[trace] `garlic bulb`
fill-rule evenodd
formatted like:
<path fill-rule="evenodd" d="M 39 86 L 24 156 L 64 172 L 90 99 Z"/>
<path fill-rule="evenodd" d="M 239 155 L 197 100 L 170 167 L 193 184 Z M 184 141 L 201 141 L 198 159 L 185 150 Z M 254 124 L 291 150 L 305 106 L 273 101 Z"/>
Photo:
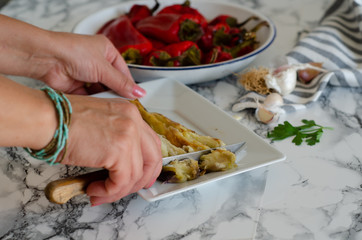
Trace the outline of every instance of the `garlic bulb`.
<path fill-rule="evenodd" d="M 292 65 L 282 66 L 271 72 L 265 76 L 265 82 L 268 88 L 274 89 L 275 90 L 283 96 L 290 94 L 295 88 L 297 81 L 297 72 L 298 70 L 307 69 L 312 69 L 317 70 L 321 72 L 326 72 L 326 70 L 316 66 L 306 63 L 308 64 L 298 64 Z"/>
<path fill-rule="evenodd" d="M 279 93 L 284 96 L 290 94 L 295 88 L 297 80 L 297 71 L 294 67 L 290 67 L 285 70 L 275 73 L 270 73 L 266 76 L 265 77 L 265 82 L 268 88 L 274 89 L 275 90 Z"/>

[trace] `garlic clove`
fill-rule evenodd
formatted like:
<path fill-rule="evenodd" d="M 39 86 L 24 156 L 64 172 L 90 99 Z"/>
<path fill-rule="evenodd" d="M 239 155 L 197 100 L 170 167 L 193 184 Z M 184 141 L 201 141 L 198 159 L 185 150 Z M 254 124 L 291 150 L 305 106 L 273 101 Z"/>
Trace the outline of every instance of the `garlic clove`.
<path fill-rule="evenodd" d="M 298 73 L 298 79 L 303 83 L 308 83 L 315 78 L 315 77 L 321 73 L 321 70 L 319 69 L 318 68 L 322 68 L 322 65 L 324 64 L 317 62 L 311 62 L 313 63 L 308 63 L 312 66 L 317 68 L 309 68 L 307 65 L 305 68 L 298 70 L 297 75 Z"/>
<path fill-rule="evenodd" d="M 271 93 L 267 95 L 263 103 L 263 105 L 266 109 L 271 110 L 278 108 L 283 105 L 283 99 L 281 95 L 277 93 Z"/>
<path fill-rule="evenodd" d="M 255 112 L 255 116 L 257 120 L 266 124 L 271 123 L 273 120 L 275 116 L 276 115 L 272 112 L 263 107 L 264 106 L 259 105 Z"/>

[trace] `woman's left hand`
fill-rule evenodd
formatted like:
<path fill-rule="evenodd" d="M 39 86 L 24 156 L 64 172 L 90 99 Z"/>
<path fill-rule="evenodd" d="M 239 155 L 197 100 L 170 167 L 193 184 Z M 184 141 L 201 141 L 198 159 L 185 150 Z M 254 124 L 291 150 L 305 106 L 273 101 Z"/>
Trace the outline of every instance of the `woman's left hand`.
<path fill-rule="evenodd" d="M 52 87 L 68 93 L 87 94 L 89 89 L 87 86 L 91 85 L 101 87 L 101 83 L 124 97 L 131 98 L 138 98 L 144 95 L 145 91 L 134 82 L 127 65 L 122 57 L 114 46 L 105 36 L 101 35 L 90 36 L 66 33 L 49 32 L 52 36 L 57 61 L 49 68 L 39 78 Z"/>

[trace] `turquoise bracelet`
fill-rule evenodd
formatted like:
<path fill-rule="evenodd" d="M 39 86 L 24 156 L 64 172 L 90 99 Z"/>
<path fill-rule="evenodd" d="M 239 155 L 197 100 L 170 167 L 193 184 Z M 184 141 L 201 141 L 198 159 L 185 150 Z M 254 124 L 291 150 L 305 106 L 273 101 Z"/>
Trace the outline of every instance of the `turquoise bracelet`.
<path fill-rule="evenodd" d="M 47 146 L 40 150 L 36 150 L 28 148 L 24 148 L 31 156 L 35 158 L 46 162 L 51 165 L 57 164 L 61 162 L 65 155 L 67 147 L 68 134 L 72 111 L 71 103 L 62 92 L 54 90 L 48 87 L 40 89 L 44 91 L 54 104 L 57 113 L 58 121 L 58 127 L 51 142 Z M 57 160 L 61 153 L 61 157 L 57 162 Z"/>

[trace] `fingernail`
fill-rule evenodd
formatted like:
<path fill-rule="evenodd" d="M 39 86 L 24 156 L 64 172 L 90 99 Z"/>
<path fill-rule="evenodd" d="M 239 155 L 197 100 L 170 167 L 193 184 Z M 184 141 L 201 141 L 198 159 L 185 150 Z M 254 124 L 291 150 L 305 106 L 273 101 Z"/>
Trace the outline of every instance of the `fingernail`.
<path fill-rule="evenodd" d="M 95 207 L 100 205 L 102 204 L 99 203 L 95 204 L 91 204 L 91 207 Z"/>
<path fill-rule="evenodd" d="M 94 207 L 104 204 L 100 202 L 99 203 L 95 202 L 91 202 L 91 207 Z"/>
<path fill-rule="evenodd" d="M 137 97 L 135 98 L 140 98 L 145 96 L 146 95 L 146 91 L 142 88 L 137 85 L 136 84 L 132 92 L 133 96 Z"/>

